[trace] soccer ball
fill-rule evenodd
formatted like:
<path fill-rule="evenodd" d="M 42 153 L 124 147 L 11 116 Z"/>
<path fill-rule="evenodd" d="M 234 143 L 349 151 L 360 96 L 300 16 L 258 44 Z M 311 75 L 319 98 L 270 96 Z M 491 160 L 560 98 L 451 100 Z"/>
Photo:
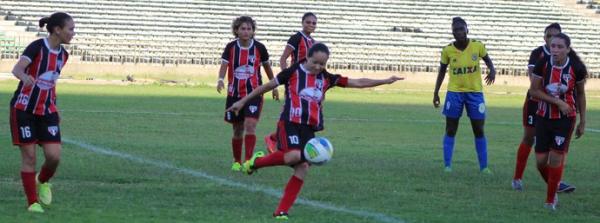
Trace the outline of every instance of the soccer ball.
<path fill-rule="evenodd" d="M 316 137 L 309 140 L 305 146 L 303 151 L 305 159 L 310 163 L 316 165 L 322 165 L 328 162 L 332 158 L 333 152 L 333 147 L 331 143 L 326 138 L 322 137 Z"/>

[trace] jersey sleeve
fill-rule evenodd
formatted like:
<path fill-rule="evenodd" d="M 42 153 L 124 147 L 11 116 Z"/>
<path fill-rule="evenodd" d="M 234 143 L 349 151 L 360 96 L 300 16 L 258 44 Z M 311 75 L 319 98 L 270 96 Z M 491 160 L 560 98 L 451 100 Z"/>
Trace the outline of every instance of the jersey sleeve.
<path fill-rule="evenodd" d="M 546 61 L 544 60 L 538 60 L 535 65 L 534 68 L 532 75 L 537 78 L 543 78 L 544 74 L 544 68 L 546 65 Z"/>
<path fill-rule="evenodd" d="M 444 47 L 441 54 L 441 61 L 439 61 L 443 64 L 448 65 L 450 60 L 449 57 L 448 51 L 448 47 Z"/>
<path fill-rule="evenodd" d="M 228 60 L 231 58 L 230 52 L 231 54 L 231 47 L 234 46 L 230 43 L 231 44 L 227 44 L 225 48 L 223 53 L 222 54 L 222 58 L 221 56 L 222 62 L 223 64 L 227 64 L 231 61 Z"/>
<path fill-rule="evenodd" d="M 488 55 L 488 54 L 487 50 L 485 46 L 482 42 L 480 42 L 479 47 L 479 56 L 482 58 Z"/>
<path fill-rule="evenodd" d="M 537 48 L 531 52 L 528 63 L 528 67 L 533 67 L 535 66 L 537 61 L 539 57 L 540 51 L 539 53 L 539 48 Z"/>
<path fill-rule="evenodd" d="M 269 56 L 268 52 L 266 48 L 263 44 L 260 44 L 259 47 L 259 51 L 261 58 L 261 63 L 263 63 L 264 64 L 269 62 Z"/>
<path fill-rule="evenodd" d="M 300 42 L 300 37 L 301 39 L 300 35 L 296 34 L 294 35 L 292 35 L 289 39 L 287 43 L 287 45 L 291 47 L 292 49 L 296 50 Z"/>
<path fill-rule="evenodd" d="M 43 40 L 38 40 L 29 44 L 25 49 L 21 57 L 24 58 L 25 58 L 31 63 L 40 51 L 43 43 Z"/>
<path fill-rule="evenodd" d="M 276 82 L 277 80 L 277 85 L 280 85 L 288 83 L 289 80 L 294 71 L 297 69 L 297 66 L 292 66 L 288 68 L 281 71 L 275 78 Z"/>
<path fill-rule="evenodd" d="M 334 86 L 345 87 L 348 85 L 348 77 L 343 76 L 338 74 L 329 74 L 328 77 L 331 84 L 332 82 L 332 84 L 328 86 L 328 89 L 334 87 Z"/>

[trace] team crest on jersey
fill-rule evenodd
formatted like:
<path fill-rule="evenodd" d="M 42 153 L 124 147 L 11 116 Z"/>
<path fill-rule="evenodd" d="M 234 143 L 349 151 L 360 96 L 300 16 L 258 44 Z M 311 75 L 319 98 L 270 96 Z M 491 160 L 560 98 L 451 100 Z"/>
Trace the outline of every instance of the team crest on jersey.
<path fill-rule="evenodd" d="M 568 73 L 563 73 L 562 75 L 561 73 L 561 77 L 566 83 L 570 83 L 569 82 L 571 79 L 571 75 Z"/>
<path fill-rule="evenodd" d="M 251 113 L 255 113 L 258 109 L 258 107 L 253 105 L 248 107 L 250 108 L 249 109 Z"/>
<path fill-rule="evenodd" d="M 245 80 L 250 78 L 250 77 L 254 75 L 254 67 L 249 65 L 242 65 L 235 69 L 234 74 L 237 79 Z"/>
<path fill-rule="evenodd" d="M 59 73 L 55 71 L 47 71 L 39 76 L 36 81 L 36 84 L 40 89 L 45 90 L 46 90 L 50 89 L 54 87 L 59 76 Z"/>
<path fill-rule="evenodd" d="M 546 85 L 545 89 L 547 90 L 545 91 L 554 97 L 559 97 L 567 91 L 568 89 L 567 85 L 565 85 L 561 83 L 551 83 L 547 85 Z"/>
<path fill-rule="evenodd" d="M 59 131 L 59 130 L 58 126 L 50 126 L 48 127 L 48 131 L 52 136 L 56 136 Z"/>
<path fill-rule="evenodd" d="M 249 63 L 252 63 L 253 64 L 255 60 L 256 56 L 254 55 L 249 55 L 248 58 Z"/>
<path fill-rule="evenodd" d="M 565 137 L 559 136 L 555 136 L 555 141 L 556 145 L 561 146 L 564 142 L 565 141 Z"/>
<path fill-rule="evenodd" d="M 310 102 L 312 101 L 316 102 L 320 102 L 322 98 L 323 94 L 321 90 L 316 88 L 304 88 L 299 94 L 301 98 L 306 100 Z"/>
<path fill-rule="evenodd" d="M 476 55 L 478 54 L 472 54 L 472 59 L 473 61 L 477 61 L 478 56 Z"/>

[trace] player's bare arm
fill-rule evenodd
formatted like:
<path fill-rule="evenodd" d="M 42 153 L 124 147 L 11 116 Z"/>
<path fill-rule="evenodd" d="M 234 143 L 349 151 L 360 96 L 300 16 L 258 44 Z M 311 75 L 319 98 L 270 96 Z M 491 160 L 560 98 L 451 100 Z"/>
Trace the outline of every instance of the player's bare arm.
<path fill-rule="evenodd" d="M 224 87 L 224 80 L 225 74 L 227 70 L 227 65 L 226 63 L 222 63 L 219 70 L 217 85 L 217 92 L 220 93 L 221 93 L 221 91 Z"/>
<path fill-rule="evenodd" d="M 585 81 L 582 81 L 578 83 L 577 82 L 576 89 L 578 95 L 577 98 L 577 104 L 579 112 L 579 121 L 575 134 L 576 138 L 580 138 L 584 134 L 585 130 L 586 116 L 586 100 L 585 89 L 584 84 L 585 86 Z"/>
<path fill-rule="evenodd" d="M 547 102 L 555 105 L 559 107 L 560 111 L 564 114 L 569 114 L 572 110 L 572 109 L 567 103 L 563 101 L 558 98 L 553 97 L 545 93 L 543 89 L 543 80 L 540 76 L 536 76 L 532 82 L 531 85 L 529 92 L 533 97 Z"/>
<path fill-rule="evenodd" d="M 35 80 L 32 76 L 26 74 L 25 71 L 26 68 L 31 62 L 25 58 L 21 57 L 17 63 L 13 68 L 12 73 L 15 77 L 22 81 L 25 86 L 29 86 L 33 84 Z"/>
<path fill-rule="evenodd" d="M 435 108 L 439 107 L 440 101 L 439 94 L 439 90 L 443 81 L 445 77 L 446 72 L 448 65 L 449 64 L 446 64 L 440 63 L 440 66 L 438 74 L 434 91 L 433 102 L 433 104 Z"/>
<path fill-rule="evenodd" d="M 399 80 L 403 80 L 404 78 L 402 77 L 392 76 L 386 79 L 378 79 L 380 80 L 366 78 L 352 79 L 348 79 L 348 83 L 347 87 L 354 88 L 365 88 L 377 86 L 385 84 L 391 84 Z"/>
<path fill-rule="evenodd" d="M 272 68 L 269 62 L 265 62 L 264 64 L 263 62 L 263 67 L 269 80 L 273 80 L 274 79 L 274 75 L 272 69 Z M 274 88 L 272 91 L 272 98 L 278 101 L 279 101 L 279 94 L 277 88 Z"/>
<path fill-rule="evenodd" d="M 487 85 L 490 85 L 494 83 L 495 81 L 495 79 L 496 71 L 492 61 L 488 54 L 482 58 L 484 61 L 489 70 L 489 74 L 485 77 L 485 81 Z"/>

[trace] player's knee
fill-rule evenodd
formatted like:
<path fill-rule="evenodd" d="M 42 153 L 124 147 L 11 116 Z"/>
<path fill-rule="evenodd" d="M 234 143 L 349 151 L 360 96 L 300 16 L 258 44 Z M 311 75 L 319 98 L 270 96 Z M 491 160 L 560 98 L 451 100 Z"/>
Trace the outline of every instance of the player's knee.
<path fill-rule="evenodd" d="M 286 165 L 293 165 L 297 164 L 301 162 L 301 155 L 300 150 L 296 150 L 288 152 L 287 152 L 284 157 L 284 161 Z"/>
<path fill-rule="evenodd" d="M 45 165 L 47 165 L 49 167 L 53 168 L 58 166 L 60 162 L 60 156 L 48 156 L 47 158 L 46 156 Z"/>
<path fill-rule="evenodd" d="M 479 130 L 474 130 L 474 134 L 475 138 L 481 138 L 485 136 L 484 133 L 483 129 Z"/>
<path fill-rule="evenodd" d="M 294 167 L 294 175 L 299 178 L 303 180 L 308 172 L 309 166 L 307 162 L 302 162 L 304 163 L 300 163 L 295 166 Z"/>
<path fill-rule="evenodd" d="M 36 163 L 36 159 L 34 155 L 33 157 L 27 156 L 23 156 L 22 159 L 22 165 L 24 169 L 35 169 Z"/>
<path fill-rule="evenodd" d="M 456 134 L 457 130 L 454 128 L 447 128 L 446 131 L 446 135 L 450 137 L 454 137 Z"/>
<path fill-rule="evenodd" d="M 552 167 L 558 167 L 562 164 L 563 156 L 562 154 L 551 152 L 548 159 L 548 165 Z"/>

